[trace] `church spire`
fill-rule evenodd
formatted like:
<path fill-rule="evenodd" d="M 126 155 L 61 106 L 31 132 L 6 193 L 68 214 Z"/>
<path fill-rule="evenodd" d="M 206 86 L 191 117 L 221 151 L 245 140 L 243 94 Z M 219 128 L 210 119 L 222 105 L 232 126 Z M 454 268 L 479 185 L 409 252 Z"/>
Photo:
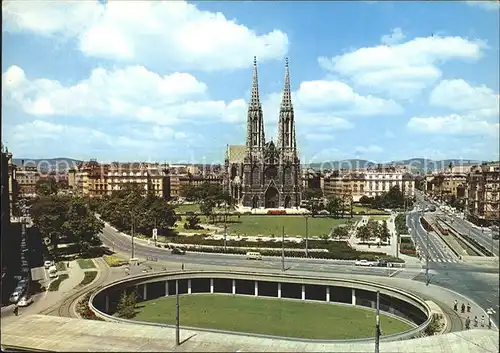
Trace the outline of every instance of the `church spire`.
<path fill-rule="evenodd" d="M 247 125 L 247 138 L 246 145 L 249 150 L 255 151 L 263 148 L 265 144 L 265 139 L 263 118 L 263 114 L 259 96 L 257 65 L 257 60 L 254 55 L 253 66 L 253 79 L 252 83 L 251 96 L 248 108 Z"/>
<path fill-rule="evenodd" d="M 293 109 L 291 98 L 290 78 L 289 69 L 289 61 L 287 57 L 285 60 L 285 73 L 284 86 L 282 96 L 281 108 L 282 110 L 287 109 Z"/>
<path fill-rule="evenodd" d="M 294 112 L 291 97 L 291 91 L 289 67 L 289 63 L 288 58 L 286 58 L 285 69 L 285 75 L 283 92 L 279 115 L 277 148 L 283 151 L 288 151 L 296 154 L 296 140 L 295 133 Z"/>
<path fill-rule="evenodd" d="M 251 93 L 250 106 L 255 107 L 259 107 L 260 105 L 259 92 L 258 80 L 257 61 L 256 56 L 254 56 L 253 65 L 253 75 L 252 88 Z"/>

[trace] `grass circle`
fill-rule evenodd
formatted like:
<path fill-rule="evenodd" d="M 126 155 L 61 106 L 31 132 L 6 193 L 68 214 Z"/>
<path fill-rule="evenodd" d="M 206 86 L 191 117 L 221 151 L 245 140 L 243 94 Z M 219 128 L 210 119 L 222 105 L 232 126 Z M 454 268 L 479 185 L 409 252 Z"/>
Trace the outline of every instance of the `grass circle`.
<path fill-rule="evenodd" d="M 185 326 L 225 330 L 229 331 L 311 339 L 353 339 L 375 337 L 375 311 L 366 308 L 340 304 L 269 298 L 215 294 L 196 294 L 180 296 L 180 325 Z M 175 324 L 175 311 L 176 300 L 175 295 L 142 302 L 138 306 L 138 311 L 133 320 L 169 324 Z M 380 313 L 382 334 L 386 335 L 404 332 L 414 327 L 408 323 L 391 316 Z"/>

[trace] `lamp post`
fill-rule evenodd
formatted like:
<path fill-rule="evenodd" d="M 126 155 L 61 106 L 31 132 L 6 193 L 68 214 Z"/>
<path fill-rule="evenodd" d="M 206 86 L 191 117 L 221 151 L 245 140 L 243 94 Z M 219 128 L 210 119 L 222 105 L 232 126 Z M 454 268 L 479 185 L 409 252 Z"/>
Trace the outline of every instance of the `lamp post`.
<path fill-rule="evenodd" d="M 176 345 L 179 346 L 180 344 L 180 315 L 179 302 L 179 293 L 178 280 L 176 280 L 176 331 L 175 329 L 176 337 Z"/>
<path fill-rule="evenodd" d="M 376 296 L 376 326 L 375 345 L 375 353 L 379 353 L 380 333 L 381 333 L 380 328 L 380 313 L 379 309 L 380 301 L 380 291 L 377 291 Z"/>
<path fill-rule="evenodd" d="M 134 242 L 135 222 L 134 215 L 132 211 L 130 211 L 131 217 L 131 259 L 135 258 L 134 257 Z"/>
<path fill-rule="evenodd" d="M 284 234 L 285 236 L 284 230 L 284 226 L 282 226 L 282 271 L 285 272 L 285 259 L 284 242 Z"/>
<path fill-rule="evenodd" d="M 226 252 L 227 240 L 227 203 L 225 203 L 224 220 L 224 252 Z"/>
<path fill-rule="evenodd" d="M 308 258 L 308 217 L 306 214 L 305 219 L 305 257 Z"/>

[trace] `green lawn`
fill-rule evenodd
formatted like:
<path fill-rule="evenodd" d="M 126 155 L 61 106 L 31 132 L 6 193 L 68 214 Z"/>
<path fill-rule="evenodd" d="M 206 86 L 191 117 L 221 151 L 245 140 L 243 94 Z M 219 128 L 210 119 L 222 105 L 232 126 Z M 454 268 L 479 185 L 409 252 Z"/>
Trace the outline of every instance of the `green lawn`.
<path fill-rule="evenodd" d="M 375 220 L 380 221 L 378 220 L 383 220 L 387 221 L 388 220 L 390 216 L 374 215 L 370 215 L 370 220 Z"/>
<path fill-rule="evenodd" d="M 306 221 L 304 216 L 270 216 L 246 215 L 239 218 L 233 216 L 229 219 L 234 223 L 228 223 L 228 228 L 232 235 L 241 235 L 254 236 L 259 235 L 268 236 L 272 234 L 275 236 L 281 236 L 282 232 L 282 225 L 284 227 L 286 235 L 295 236 L 305 236 Z M 338 219 L 328 218 L 308 217 L 308 234 L 310 237 L 315 236 L 320 236 L 324 234 L 328 234 L 332 228 L 346 223 L 350 218 Z"/>
<path fill-rule="evenodd" d="M 77 259 L 77 262 L 81 269 L 89 269 L 96 268 L 95 264 L 94 263 L 91 259 Z"/>
<path fill-rule="evenodd" d="M 85 271 L 83 280 L 80 282 L 79 286 L 84 286 L 91 283 L 96 277 L 97 275 L 97 271 Z"/>
<path fill-rule="evenodd" d="M 56 267 L 57 271 L 65 271 L 66 269 L 66 263 L 61 261 L 56 263 Z"/>
<path fill-rule="evenodd" d="M 48 290 L 51 291 L 58 291 L 61 282 L 69 278 L 70 277 L 66 274 L 60 274 L 57 279 L 56 279 L 50 283 Z"/>
<path fill-rule="evenodd" d="M 227 330 L 231 331 L 315 339 L 348 339 L 374 337 L 375 311 L 346 305 L 307 302 L 223 295 L 198 294 L 189 296 L 180 296 L 180 324 L 186 326 Z M 140 303 L 141 308 L 134 318 L 136 320 L 171 324 L 175 324 L 175 297 L 165 297 Z M 397 319 L 381 314 L 381 327 L 384 335 L 405 331 L 412 327 Z"/>

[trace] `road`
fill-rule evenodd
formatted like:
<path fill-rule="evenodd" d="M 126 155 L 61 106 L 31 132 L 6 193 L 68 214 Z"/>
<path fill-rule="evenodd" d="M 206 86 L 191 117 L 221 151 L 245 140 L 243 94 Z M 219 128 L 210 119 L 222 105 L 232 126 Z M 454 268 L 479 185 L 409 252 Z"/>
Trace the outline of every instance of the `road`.
<path fill-rule="evenodd" d="M 429 263 L 459 263 L 460 261 L 457 256 L 453 253 L 439 236 L 433 233 L 427 232 L 422 226 L 420 222 L 420 214 L 416 211 L 410 211 L 407 215 L 407 223 L 411 229 L 411 235 L 416 244 L 420 248 L 420 252 L 424 261 L 428 258 Z"/>
<path fill-rule="evenodd" d="M 474 228 L 470 223 L 452 214 L 453 215 L 446 215 L 445 218 L 451 221 L 451 225 L 454 229 L 460 233 L 465 235 L 469 235 L 477 241 L 481 245 L 486 249 L 493 252 L 494 256 L 499 256 L 499 241 L 493 239 L 493 235 L 491 230 L 483 228 L 481 229 Z"/>
<path fill-rule="evenodd" d="M 497 313 L 493 318 L 497 325 L 499 321 L 498 311 L 498 288 L 499 282 L 498 269 L 473 266 L 459 262 L 433 262 L 429 264 L 431 279 L 431 283 L 437 284 L 465 295 L 485 309 L 493 307 Z M 246 260 L 244 256 L 220 254 L 196 253 L 186 253 L 186 255 L 171 255 L 168 250 L 146 245 L 142 242 L 134 241 L 134 256 L 139 258 L 156 257 L 160 260 L 181 264 L 183 262 L 188 270 L 190 263 L 195 264 L 218 265 L 230 268 L 235 267 L 281 269 L 281 258 L 266 257 L 261 261 L 254 261 Z M 406 278 L 418 280 L 425 280 L 421 268 L 390 269 L 384 268 L 365 268 L 355 267 L 352 262 L 346 261 L 317 260 L 305 259 L 287 259 L 285 263 L 287 269 L 293 269 L 299 271 L 311 271 L 321 273 L 360 274 L 388 277 Z M 120 234 L 108 226 L 104 228 L 101 238 L 104 244 L 119 253 L 131 254 L 131 237 Z M 440 249 L 440 244 L 437 240 L 430 243 L 437 253 Z M 423 236 L 419 230 L 421 240 Z"/>
<path fill-rule="evenodd" d="M 149 257 L 155 257 L 159 260 L 179 263 L 179 268 L 182 263 L 187 264 L 191 263 L 200 264 L 225 266 L 229 268 L 233 266 L 252 268 L 256 268 L 281 269 L 281 257 L 265 257 L 260 261 L 245 260 L 245 256 L 240 255 L 224 254 L 198 253 L 188 252 L 184 255 L 172 255 L 169 250 L 161 248 L 157 248 L 147 245 L 137 239 L 134 243 L 134 257 L 145 259 Z M 331 273 L 336 272 L 347 273 L 380 275 L 385 276 L 393 276 L 401 272 L 401 269 L 393 268 L 365 267 L 358 267 L 354 266 L 354 261 L 345 261 L 317 260 L 295 259 L 285 258 L 285 268 L 299 270 Z M 109 227 L 105 227 L 102 234 L 101 239 L 105 245 L 117 252 L 131 254 L 131 238 L 121 234 Z M 420 273 L 420 269 L 414 269 L 414 277 Z"/>

